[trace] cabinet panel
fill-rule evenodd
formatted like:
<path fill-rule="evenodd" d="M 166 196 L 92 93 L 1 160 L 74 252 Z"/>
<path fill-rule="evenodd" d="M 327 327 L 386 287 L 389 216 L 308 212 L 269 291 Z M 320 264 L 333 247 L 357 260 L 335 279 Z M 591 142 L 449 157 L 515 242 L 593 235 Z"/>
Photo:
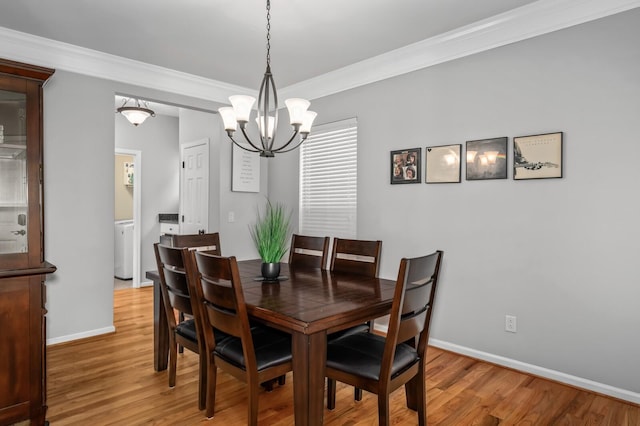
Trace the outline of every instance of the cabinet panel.
<path fill-rule="evenodd" d="M 0 344 L 3 354 L 0 358 L 0 390 L 0 407 L 8 407 L 29 401 L 30 395 L 30 345 L 31 322 L 30 317 L 30 277 L 10 278 L 0 280 L 0 324 L 2 324 L 2 331 L 0 335 Z"/>

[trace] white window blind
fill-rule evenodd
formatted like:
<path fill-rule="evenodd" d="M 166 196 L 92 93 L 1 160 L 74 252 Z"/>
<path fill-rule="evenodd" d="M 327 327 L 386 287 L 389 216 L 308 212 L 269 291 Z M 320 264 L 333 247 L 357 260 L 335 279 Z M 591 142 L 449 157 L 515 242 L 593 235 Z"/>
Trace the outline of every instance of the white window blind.
<path fill-rule="evenodd" d="M 354 118 L 322 125 L 314 126 L 308 139 L 300 147 L 300 181 L 299 232 L 305 235 L 356 238 L 357 196 L 357 119 Z"/>

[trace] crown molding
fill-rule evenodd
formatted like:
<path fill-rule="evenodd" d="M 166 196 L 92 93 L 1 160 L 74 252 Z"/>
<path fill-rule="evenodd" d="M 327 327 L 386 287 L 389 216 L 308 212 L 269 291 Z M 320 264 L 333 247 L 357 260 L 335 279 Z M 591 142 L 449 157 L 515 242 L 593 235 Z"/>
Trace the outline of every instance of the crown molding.
<path fill-rule="evenodd" d="M 227 104 L 229 95 L 237 94 L 252 94 L 254 90 L 239 86 L 133 60 L 45 38 L 0 27 L 0 56 L 13 60 L 120 82 Z"/>
<path fill-rule="evenodd" d="M 293 96 L 314 99 L 340 92 L 488 50 L 580 24 L 639 7 L 640 0 L 540 0 L 535 2 L 449 32 L 426 39 L 319 76 L 285 87 L 279 91 L 282 98 Z"/>
<path fill-rule="evenodd" d="M 639 7 L 640 0 L 540 0 L 533 3 L 416 43 L 409 45 L 281 89 L 279 95 L 283 98 L 293 96 L 314 99 L 354 88 L 523 40 Z M 0 27 L 0 56 L 13 60 L 159 90 L 226 104 L 231 94 L 253 94 L 255 90 L 129 59 Z"/>

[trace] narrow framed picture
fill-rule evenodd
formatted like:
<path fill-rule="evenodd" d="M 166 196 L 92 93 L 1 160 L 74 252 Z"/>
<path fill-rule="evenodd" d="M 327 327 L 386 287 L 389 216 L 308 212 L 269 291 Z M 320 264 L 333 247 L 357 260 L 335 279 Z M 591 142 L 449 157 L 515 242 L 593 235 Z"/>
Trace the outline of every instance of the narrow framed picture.
<path fill-rule="evenodd" d="M 462 144 L 456 144 L 450 145 L 426 147 L 425 156 L 425 183 L 461 183 L 461 164 L 460 160 Z"/>
<path fill-rule="evenodd" d="M 421 183 L 421 148 L 412 148 L 403 150 L 391 151 L 390 166 L 390 184 Z"/>
<path fill-rule="evenodd" d="M 513 142 L 514 163 L 513 166 L 513 179 L 517 180 L 559 178 L 563 177 L 563 132 L 514 137 Z"/>
<path fill-rule="evenodd" d="M 507 179 L 507 137 L 499 137 L 497 138 L 469 141 L 466 142 L 466 180 Z"/>

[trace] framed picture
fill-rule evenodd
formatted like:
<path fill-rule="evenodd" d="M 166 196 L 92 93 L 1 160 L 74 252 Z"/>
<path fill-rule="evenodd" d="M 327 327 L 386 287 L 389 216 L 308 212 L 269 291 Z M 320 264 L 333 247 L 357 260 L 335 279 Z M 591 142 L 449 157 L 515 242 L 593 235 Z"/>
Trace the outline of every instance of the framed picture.
<path fill-rule="evenodd" d="M 232 185 L 231 190 L 234 192 L 260 192 L 260 156 L 256 153 L 250 152 L 238 147 L 232 143 Z"/>
<path fill-rule="evenodd" d="M 563 178 L 563 172 L 562 154 L 563 146 L 563 132 L 517 137 L 513 139 L 513 150 L 514 154 L 513 175 L 514 180 L 556 178 Z"/>
<path fill-rule="evenodd" d="M 466 180 L 507 179 L 507 137 L 500 137 L 497 138 L 469 141 L 466 142 Z"/>
<path fill-rule="evenodd" d="M 456 145 L 451 145 L 428 147 L 426 149 L 425 172 L 425 183 L 459 183 L 461 180 L 461 164 L 460 160 L 462 145 L 457 143 Z"/>
<path fill-rule="evenodd" d="M 405 150 L 391 151 L 391 169 L 390 180 L 391 184 L 421 183 L 421 148 L 414 148 Z"/>

